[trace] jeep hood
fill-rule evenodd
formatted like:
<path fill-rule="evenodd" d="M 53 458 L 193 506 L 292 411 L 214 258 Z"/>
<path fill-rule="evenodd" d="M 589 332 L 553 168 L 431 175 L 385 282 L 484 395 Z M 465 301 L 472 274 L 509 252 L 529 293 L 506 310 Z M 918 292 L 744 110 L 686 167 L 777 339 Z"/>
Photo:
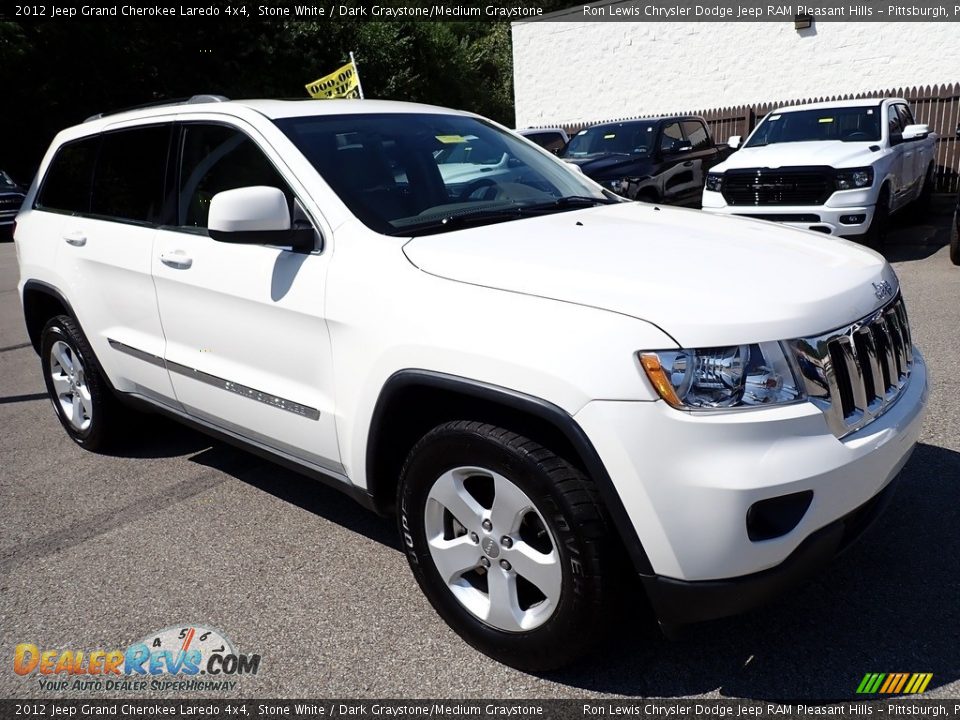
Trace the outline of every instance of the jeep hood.
<path fill-rule="evenodd" d="M 441 278 L 598 308 L 638 318 L 658 326 L 684 347 L 709 346 L 813 336 L 859 319 L 889 300 L 889 295 L 879 299 L 873 284 L 886 280 L 896 293 L 899 282 L 881 255 L 841 239 L 764 222 L 637 203 L 621 203 L 414 238 L 403 247 L 407 257 L 417 268 Z"/>
<path fill-rule="evenodd" d="M 829 166 L 837 168 L 866 166 L 873 162 L 877 153 L 871 147 L 880 147 L 880 141 L 867 142 L 812 141 L 806 142 L 775 143 L 770 145 L 755 147 L 745 147 L 738 150 L 713 169 L 716 172 L 745 168 L 776 168 L 794 166 Z"/>

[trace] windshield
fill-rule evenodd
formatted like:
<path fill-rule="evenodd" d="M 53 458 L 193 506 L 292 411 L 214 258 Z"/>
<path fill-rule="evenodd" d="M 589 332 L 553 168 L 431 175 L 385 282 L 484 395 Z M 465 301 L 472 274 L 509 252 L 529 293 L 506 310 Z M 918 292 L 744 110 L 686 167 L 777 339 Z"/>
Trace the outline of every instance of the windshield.
<path fill-rule="evenodd" d="M 651 153 L 654 146 L 656 124 L 650 123 L 619 123 L 621 124 L 597 126 L 584 129 L 572 138 L 561 156 L 567 158 L 581 158 L 606 154 L 635 155 L 646 155 Z"/>
<path fill-rule="evenodd" d="M 881 140 L 880 107 L 848 107 L 772 113 L 767 116 L 750 138 L 744 147 L 754 147 L 777 143 L 812 141 L 877 141 Z"/>
<path fill-rule="evenodd" d="M 440 114 L 398 113 L 296 117 L 275 120 L 278 127 L 289 137 L 354 214 L 372 230 L 391 235 L 412 235 L 453 230 L 466 223 L 501 222 L 546 212 L 556 212 L 592 204 L 615 202 L 616 198 L 517 137 L 478 118 Z"/>

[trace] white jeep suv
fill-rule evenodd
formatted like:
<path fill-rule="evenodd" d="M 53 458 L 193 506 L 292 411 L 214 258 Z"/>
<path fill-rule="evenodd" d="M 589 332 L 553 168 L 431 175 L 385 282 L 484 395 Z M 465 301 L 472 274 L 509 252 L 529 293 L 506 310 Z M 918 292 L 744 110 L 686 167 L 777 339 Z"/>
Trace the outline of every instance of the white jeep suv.
<path fill-rule="evenodd" d="M 17 219 L 15 234 L 24 316 L 57 417 L 74 442 L 96 451 L 117 440 L 129 405 L 164 413 L 344 490 L 370 509 L 395 516 L 413 575 L 439 614 L 469 643 L 506 663 L 533 671 L 567 664 L 600 638 L 621 577 L 635 571 L 661 624 L 672 626 L 738 613 L 805 579 L 855 538 L 880 508 L 918 438 L 927 392 L 926 366 L 912 339 L 896 275 L 881 256 L 848 242 L 789 229 L 622 200 L 505 128 L 471 114 L 402 102 L 344 101 L 185 102 L 94 118 L 55 137 Z M 502 154 L 510 171 L 456 182 L 437 165 L 445 147 L 478 140 Z"/>
<path fill-rule="evenodd" d="M 858 239 L 869 245 L 878 245 L 885 235 L 888 217 L 915 201 L 928 201 L 934 185 L 936 136 L 926 124 L 917 124 L 906 100 L 874 98 L 785 107 L 768 113 L 740 149 L 708 173 L 701 204 L 706 212 L 731 214 L 784 223 L 824 233 Z M 728 144 L 739 147 L 740 138 L 734 135 Z"/>

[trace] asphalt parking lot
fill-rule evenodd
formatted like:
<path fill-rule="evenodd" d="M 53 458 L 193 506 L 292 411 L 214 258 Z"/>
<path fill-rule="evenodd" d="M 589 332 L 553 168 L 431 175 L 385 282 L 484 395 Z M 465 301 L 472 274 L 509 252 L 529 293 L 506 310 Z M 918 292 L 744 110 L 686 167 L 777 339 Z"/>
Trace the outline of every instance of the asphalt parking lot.
<path fill-rule="evenodd" d="M 419 592 L 395 540 L 393 523 L 369 514 L 347 498 L 271 464 L 166 421 L 149 422 L 120 456 L 93 455 L 76 447 L 61 429 L 45 395 L 36 355 L 27 342 L 16 290 L 17 270 L 13 244 L 0 245 L 0 698 L 50 697 L 33 678 L 20 677 L 11 670 L 15 645 L 29 641 L 49 649 L 121 648 L 161 628 L 199 624 L 219 629 L 242 651 L 263 656 L 258 675 L 244 677 L 229 695 L 248 697 L 566 698 L 624 696 L 817 700 L 850 698 L 865 672 L 933 672 L 927 696 L 960 697 L 960 355 L 960 270 L 948 261 L 946 214 L 919 224 L 898 224 L 885 251 L 901 278 L 916 341 L 926 355 L 932 374 L 930 408 L 920 443 L 904 471 L 893 504 L 868 535 L 806 587 L 758 612 L 706 625 L 679 642 L 665 641 L 637 613 L 594 659 L 567 671 L 537 677 L 506 668 L 475 652 L 443 624 Z"/>

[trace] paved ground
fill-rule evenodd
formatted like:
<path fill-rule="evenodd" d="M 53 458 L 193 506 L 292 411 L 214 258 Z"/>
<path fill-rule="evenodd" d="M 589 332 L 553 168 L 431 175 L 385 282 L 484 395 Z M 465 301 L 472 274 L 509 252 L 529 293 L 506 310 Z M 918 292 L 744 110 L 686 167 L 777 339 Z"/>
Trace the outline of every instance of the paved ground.
<path fill-rule="evenodd" d="M 16 271 L 13 245 L 0 246 L 0 697 L 41 696 L 35 681 L 11 672 L 14 645 L 33 641 L 46 648 L 122 648 L 153 630 L 186 623 L 204 623 L 222 630 L 243 652 L 262 654 L 261 672 L 243 681 L 236 693 L 248 697 L 485 697 L 520 698 L 631 696 L 847 699 L 865 672 L 934 672 L 930 694 L 960 697 L 960 502 L 960 357 L 960 269 L 948 263 L 945 216 L 932 225 L 899 227 L 888 252 L 901 277 L 917 342 L 926 354 L 933 376 L 931 407 L 920 444 L 907 467 L 893 506 L 867 538 L 827 569 L 815 583 L 759 612 L 711 624 L 683 642 L 666 642 L 639 620 L 626 626 L 595 660 L 561 673 L 535 677 L 503 667 L 474 652 L 445 627 L 420 594 L 395 543 L 393 525 L 368 514 L 342 496 L 249 455 L 163 421 L 149 426 L 123 456 L 96 456 L 76 448 L 61 430 L 44 394 L 36 356 L 26 343 L 15 287 Z"/>

